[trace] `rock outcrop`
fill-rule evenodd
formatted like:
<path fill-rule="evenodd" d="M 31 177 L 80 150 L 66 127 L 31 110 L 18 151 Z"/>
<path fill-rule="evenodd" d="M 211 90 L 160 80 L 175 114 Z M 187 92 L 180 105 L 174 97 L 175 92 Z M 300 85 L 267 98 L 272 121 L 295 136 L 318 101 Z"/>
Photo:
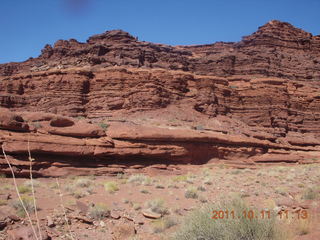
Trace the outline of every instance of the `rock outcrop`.
<path fill-rule="evenodd" d="M 26 176 L 28 169 L 27 153 L 29 149 L 37 160 L 34 164 L 35 173 L 41 176 L 64 175 L 72 171 L 80 173 L 85 172 L 118 173 L 139 165 L 189 163 L 197 164 L 219 159 L 234 164 L 254 165 L 276 162 L 299 163 L 315 162 L 319 160 L 320 142 L 320 36 L 314 36 L 287 23 L 272 20 L 238 43 L 219 43 L 194 46 L 170 46 L 139 41 L 129 34 L 120 30 L 109 31 L 89 38 L 85 44 L 72 39 L 57 41 L 54 46 L 46 45 L 40 56 L 21 63 L 0 64 L 0 141 L 18 173 Z M 1 171 L 9 173 L 5 159 L 0 155 Z"/>

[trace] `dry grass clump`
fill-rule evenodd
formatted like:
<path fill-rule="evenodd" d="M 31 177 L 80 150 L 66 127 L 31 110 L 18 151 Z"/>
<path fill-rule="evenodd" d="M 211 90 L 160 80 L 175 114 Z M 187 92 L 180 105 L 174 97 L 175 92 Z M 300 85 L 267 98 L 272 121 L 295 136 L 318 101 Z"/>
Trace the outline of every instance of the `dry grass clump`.
<path fill-rule="evenodd" d="M 141 209 L 141 205 L 138 203 L 134 203 L 132 207 L 133 207 L 133 209 L 137 211 Z"/>
<path fill-rule="evenodd" d="M 188 176 L 186 175 L 179 175 L 172 178 L 173 183 L 174 182 L 186 182 L 188 178 Z"/>
<path fill-rule="evenodd" d="M 23 183 L 23 187 L 24 186 L 31 188 L 32 188 L 32 184 L 34 187 L 38 187 L 42 184 L 37 180 L 32 179 L 34 180 L 30 181 L 32 180 L 27 180 Z"/>
<path fill-rule="evenodd" d="M 76 187 L 87 188 L 91 186 L 92 185 L 92 181 L 90 179 L 86 178 L 80 178 L 76 179 L 74 184 Z"/>
<path fill-rule="evenodd" d="M 15 200 L 12 202 L 12 206 L 16 211 L 18 216 L 23 217 L 27 216 L 26 215 L 25 211 L 23 207 L 24 204 L 26 210 L 30 213 L 34 212 L 34 206 L 33 197 L 27 196 L 21 196 L 21 199 L 23 203 L 23 206 L 20 200 Z"/>
<path fill-rule="evenodd" d="M 167 229 L 171 228 L 171 227 L 176 225 L 177 223 L 177 221 L 173 218 L 168 216 L 154 221 L 151 223 L 152 227 L 153 234 L 154 233 L 160 233 L 166 230 Z"/>
<path fill-rule="evenodd" d="M 212 185 L 213 183 L 212 182 L 212 178 L 208 176 L 204 178 L 203 183 L 204 184 L 208 185 Z"/>
<path fill-rule="evenodd" d="M 158 189 L 165 189 L 165 186 L 159 183 L 159 185 L 158 183 L 155 187 Z"/>
<path fill-rule="evenodd" d="M 186 217 L 179 230 L 172 236 L 171 240 L 188 240 L 192 239 L 211 240 L 237 240 L 241 239 L 246 240 L 283 240 L 287 239 L 285 235 L 280 228 L 277 222 L 276 216 L 273 216 L 269 219 L 264 219 L 254 218 L 250 219 L 242 218 L 234 218 L 212 219 L 212 211 L 219 209 L 224 210 L 228 210 L 233 209 L 235 213 L 240 213 L 251 210 L 241 199 L 235 199 L 229 202 L 213 203 L 207 204 L 196 210 Z"/>
<path fill-rule="evenodd" d="M 89 195 L 90 193 L 88 191 L 81 189 L 77 189 L 70 194 L 77 199 L 79 199 Z"/>
<path fill-rule="evenodd" d="M 0 199 L 0 206 L 4 206 L 7 205 L 7 201 L 2 199 Z"/>
<path fill-rule="evenodd" d="M 74 197 L 78 199 L 92 194 L 93 193 L 93 189 L 92 182 L 90 179 L 86 178 L 75 178 L 73 182 L 69 184 L 65 184 L 64 189 L 66 191 Z M 54 185 L 52 184 L 51 188 L 57 189 L 58 188 L 57 184 Z"/>
<path fill-rule="evenodd" d="M 92 194 L 93 192 L 93 188 L 91 186 L 86 188 L 87 187 L 77 187 L 75 184 L 65 185 L 65 191 L 66 191 L 74 197 L 78 199 Z"/>
<path fill-rule="evenodd" d="M 190 198 L 194 199 L 198 198 L 197 188 L 193 187 L 188 187 L 186 191 L 185 192 L 185 196 L 186 198 Z"/>
<path fill-rule="evenodd" d="M 18 190 L 20 194 L 29 193 L 32 191 L 32 190 L 30 186 L 20 185 L 19 187 L 18 185 Z"/>
<path fill-rule="evenodd" d="M 320 194 L 319 187 L 311 187 L 307 188 L 304 192 L 302 196 L 302 199 L 309 200 L 314 200 L 319 198 Z"/>
<path fill-rule="evenodd" d="M 152 178 L 149 177 L 142 174 L 134 174 L 136 175 L 132 175 L 128 178 L 127 182 L 130 183 L 134 183 L 138 185 L 141 185 L 150 186 L 154 183 L 153 182 Z"/>
<path fill-rule="evenodd" d="M 0 191 L 5 191 L 10 190 L 14 187 L 12 185 L 8 184 L 4 184 L 0 186 Z"/>
<path fill-rule="evenodd" d="M 140 192 L 144 194 L 149 194 L 150 192 L 146 189 L 141 189 Z"/>
<path fill-rule="evenodd" d="M 90 207 L 88 212 L 88 216 L 93 219 L 98 220 L 100 220 L 104 218 L 109 216 L 110 215 L 110 211 L 108 207 L 104 204 L 102 203 L 98 203 L 93 206 Z"/>
<path fill-rule="evenodd" d="M 310 219 L 297 219 L 295 223 L 293 225 L 295 230 L 298 235 L 305 235 L 309 233 L 311 229 L 311 223 Z"/>
<path fill-rule="evenodd" d="M 149 208 L 152 212 L 161 214 L 162 215 L 168 214 L 169 212 L 168 208 L 165 205 L 165 203 L 163 199 L 152 199 L 154 200 L 149 200 L 146 204 L 147 208 Z"/>
<path fill-rule="evenodd" d="M 104 185 L 105 190 L 109 193 L 113 193 L 119 190 L 119 188 L 116 182 L 111 181 L 109 182 L 105 182 Z"/>

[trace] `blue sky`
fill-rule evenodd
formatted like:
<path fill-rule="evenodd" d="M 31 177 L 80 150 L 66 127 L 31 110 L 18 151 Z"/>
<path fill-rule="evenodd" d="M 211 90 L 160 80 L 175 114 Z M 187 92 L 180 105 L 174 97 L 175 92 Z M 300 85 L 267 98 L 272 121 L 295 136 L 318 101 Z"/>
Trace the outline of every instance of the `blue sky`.
<path fill-rule="evenodd" d="M 37 57 L 45 44 L 52 44 L 59 39 L 68 39 L 73 38 L 83 42 L 91 35 L 114 29 L 123 29 L 142 40 L 173 45 L 184 45 L 212 43 L 218 41 L 239 41 L 242 36 L 251 34 L 260 26 L 273 19 L 286 21 L 315 35 L 320 35 L 320 0 L 216 0 L 95 0 L 1 0 L 0 7 L 0 63 L 15 61 L 23 61 L 30 57 Z"/>

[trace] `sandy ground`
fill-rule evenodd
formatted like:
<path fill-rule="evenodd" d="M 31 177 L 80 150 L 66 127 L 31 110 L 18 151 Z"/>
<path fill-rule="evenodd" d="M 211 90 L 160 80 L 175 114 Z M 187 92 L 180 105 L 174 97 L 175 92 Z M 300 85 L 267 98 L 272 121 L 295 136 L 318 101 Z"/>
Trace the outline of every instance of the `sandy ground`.
<path fill-rule="evenodd" d="M 181 227 L 184 217 L 194 209 L 209 202 L 217 202 L 239 197 L 248 203 L 252 208 L 276 211 L 288 210 L 288 219 L 279 219 L 279 223 L 290 232 L 291 239 L 320 239 L 320 164 L 300 165 L 267 166 L 256 169 L 236 169 L 220 164 L 207 164 L 199 166 L 186 165 L 180 166 L 182 174 L 178 175 L 163 171 L 140 174 L 109 176 L 86 176 L 62 178 L 58 179 L 59 187 L 55 178 L 39 178 L 34 180 L 35 195 L 38 207 L 38 215 L 42 227 L 54 239 L 166 239 Z M 17 202 L 17 198 L 12 179 L 2 177 L 0 188 L 0 214 L 20 216 L 18 221 L 11 221 L 5 229 L 0 232 L 0 239 L 7 239 L 7 234 L 12 230 L 28 224 Z M 17 179 L 21 194 L 26 201 L 32 199 L 32 193 L 29 179 Z M 142 213 L 150 210 L 152 204 L 157 206 L 155 212 L 160 212 L 161 218 L 153 219 L 145 217 Z M 97 208 L 104 211 L 105 216 L 100 217 Z M 48 216 L 53 222 L 53 226 L 48 227 Z M 64 210 L 70 222 L 66 225 Z M 158 217 L 152 210 L 153 217 Z M 33 211 L 30 216 L 34 219 Z M 171 223 L 164 225 L 164 221 Z M 303 220 L 301 214 L 305 215 Z"/>

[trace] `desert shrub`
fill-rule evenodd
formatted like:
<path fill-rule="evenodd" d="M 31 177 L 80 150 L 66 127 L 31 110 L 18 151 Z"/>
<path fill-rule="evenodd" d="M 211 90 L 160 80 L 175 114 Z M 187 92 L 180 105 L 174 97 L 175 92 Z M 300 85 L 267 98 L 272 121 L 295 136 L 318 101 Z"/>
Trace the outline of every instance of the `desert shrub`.
<path fill-rule="evenodd" d="M 8 184 L 4 184 L 0 186 L 0 191 L 5 190 L 11 190 L 13 188 L 12 185 Z"/>
<path fill-rule="evenodd" d="M 87 119 L 83 116 L 77 116 L 76 119 L 78 120 L 82 120 Z"/>
<path fill-rule="evenodd" d="M 187 181 L 188 177 L 187 175 L 181 175 L 173 177 L 172 181 L 175 182 L 183 182 Z"/>
<path fill-rule="evenodd" d="M 103 130 L 108 130 L 106 129 L 110 126 L 107 124 L 102 122 L 98 124 Z"/>
<path fill-rule="evenodd" d="M 58 189 L 58 185 L 55 183 L 51 183 L 47 186 L 49 186 L 49 188 L 54 189 Z"/>
<path fill-rule="evenodd" d="M 40 182 L 37 180 L 32 179 L 34 180 L 30 181 L 32 180 L 27 180 L 23 183 L 23 187 L 24 186 L 31 189 L 33 183 L 34 188 L 35 187 L 39 187 L 40 186 Z"/>
<path fill-rule="evenodd" d="M 136 211 L 141 209 L 141 205 L 137 203 L 134 203 L 132 207 L 133 207 L 134 211 L 135 209 Z"/>
<path fill-rule="evenodd" d="M 140 192 L 146 194 L 148 194 L 150 192 L 146 189 L 141 189 Z"/>
<path fill-rule="evenodd" d="M 65 184 L 63 187 L 65 191 L 66 191 L 72 194 L 75 190 L 77 188 L 72 184 Z"/>
<path fill-rule="evenodd" d="M 4 206 L 7 205 L 7 201 L 2 199 L 0 199 L 0 206 Z"/>
<path fill-rule="evenodd" d="M 74 190 L 71 194 L 73 196 L 77 199 L 83 198 L 84 197 L 90 194 L 89 193 L 89 192 L 86 191 L 82 189 L 78 189 Z"/>
<path fill-rule="evenodd" d="M 185 197 L 187 198 L 191 198 L 195 199 L 198 198 L 197 189 L 194 187 L 188 187 L 186 191 L 185 192 Z"/>
<path fill-rule="evenodd" d="M 308 219 L 297 219 L 295 223 L 293 225 L 297 234 L 300 235 L 305 235 L 309 233 L 311 229 L 311 221 Z"/>
<path fill-rule="evenodd" d="M 37 121 L 38 122 L 33 122 L 32 125 L 35 129 L 39 129 L 43 127 L 42 126 L 41 123 Z"/>
<path fill-rule="evenodd" d="M 318 189 L 310 187 L 308 188 L 303 192 L 302 199 L 310 200 L 314 200 L 318 198 L 320 194 L 319 193 Z"/>
<path fill-rule="evenodd" d="M 169 228 L 176 225 L 177 223 L 177 221 L 171 217 L 164 217 L 164 218 L 156 220 L 152 222 L 152 229 L 154 233 L 160 233 Z"/>
<path fill-rule="evenodd" d="M 149 200 L 146 204 L 147 207 L 153 212 L 158 213 L 162 215 L 168 214 L 169 212 L 168 208 L 166 207 L 163 199 L 152 199 L 154 200 Z"/>
<path fill-rule="evenodd" d="M 172 181 L 175 182 L 186 182 L 192 184 L 193 184 L 195 179 L 196 179 L 196 175 L 189 173 L 186 175 L 181 175 L 173 177 Z"/>
<path fill-rule="evenodd" d="M 242 170 L 238 169 L 237 170 L 231 171 L 231 175 L 232 174 L 236 175 L 242 173 Z"/>
<path fill-rule="evenodd" d="M 167 187 L 170 188 L 180 189 L 179 188 L 179 186 L 175 184 L 169 183 Z"/>
<path fill-rule="evenodd" d="M 206 191 L 206 188 L 203 186 L 201 185 L 197 187 L 197 191 L 198 190 L 203 192 Z"/>
<path fill-rule="evenodd" d="M 203 178 L 204 177 L 209 177 L 211 175 L 211 171 L 210 168 L 204 167 L 206 168 L 202 168 L 201 172 L 202 171 Z"/>
<path fill-rule="evenodd" d="M 172 237 L 172 240 L 188 240 L 192 239 L 211 240 L 240 240 L 238 239 L 247 240 L 282 240 L 286 239 L 284 233 L 278 228 L 276 216 L 272 215 L 270 219 L 254 218 L 251 219 L 242 217 L 238 218 L 237 214 L 241 215 L 245 211 L 253 210 L 251 209 L 240 199 L 236 199 L 226 202 L 205 204 L 200 208 L 193 211 L 190 215 L 186 217 L 180 228 Z M 233 210 L 235 214 L 235 218 L 230 217 L 221 219 L 212 219 L 212 211 L 217 210 L 227 211 L 225 210 Z"/>
<path fill-rule="evenodd" d="M 104 218 L 109 216 L 110 215 L 110 211 L 108 207 L 104 204 L 103 203 L 99 203 L 95 205 L 90 207 L 88 213 L 89 217 L 96 220 L 100 220 Z"/>
<path fill-rule="evenodd" d="M 279 187 L 275 189 L 275 193 L 279 194 L 283 196 L 286 196 L 287 194 L 287 188 L 283 187 Z"/>
<path fill-rule="evenodd" d="M 208 185 L 212 185 L 212 178 L 207 176 L 207 177 L 204 178 L 203 183 L 204 184 Z"/>
<path fill-rule="evenodd" d="M 75 186 L 85 188 L 91 186 L 92 182 L 90 179 L 84 178 L 79 178 L 75 180 Z"/>
<path fill-rule="evenodd" d="M 136 175 L 132 175 L 128 178 L 127 182 L 132 183 L 134 183 L 140 185 L 146 185 L 144 186 L 152 185 L 152 181 L 153 182 L 151 178 L 142 174 L 134 174 Z"/>
<path fill-rule="evenodd" d="M 137 236 L 132 236 L 127 240 L 141 240 L 141 238 Z"/>
<path fill-rule="evenodd" d="M 22 196 L 21 198 L 24 205 L 27 211 L 30 213 L 34 211 L 34 205 L 33 198 L 29 196 Z M 12 207 L 17 211 L 17 215 L 23 217 L 25 216 L 25 212 L 21 203 L 20 200 L 17 199 L 12 202 Z"/>
<path fill-rule="evenodd" d="M 165 187 L 165 186 L 161 184 L 157 184 L 155 187 L 158 189 L 164 189 Z"/>
<path fill-rule="evenodd" d="M 27 193 L 31 192 L 31 187 L 29 186 L 24 185 L 20 185 L 19 187 L 18 185 L 18 189 L 19 193 L 24 194 L 22 193 Z"/>
<path fill-rule="evenodd" d="M 205 203 L 208 202 L 207 198 L 203 196 L 199 196 L 198 198 L 201 203 Z"/>
<path fill-rule="evenodd" d="M 111 181 L 109 182 L 104 183 L 104 187 L 107 192 L 112 193 L 113 193 L 119 190 L 119 188 L 116 182 Z"/>
<path fill-rule="evenodd" d="M 87 181 L 87 179 L 78 179 L 72 184 L 67 184 L 64 186 L 64 190 L 66 191 L 77 199 L 82 198 L 93 193 L 93 187 Z M 88 181 L 90 181 L 89 179 Z M 55 185 L 54 187 L 56 187 Z"/>
<path fill-rule="evenodd" d="M 124 173 L 117 173 L 116 177 L 119 179 L 125 179 L 125 177 Z"/>

